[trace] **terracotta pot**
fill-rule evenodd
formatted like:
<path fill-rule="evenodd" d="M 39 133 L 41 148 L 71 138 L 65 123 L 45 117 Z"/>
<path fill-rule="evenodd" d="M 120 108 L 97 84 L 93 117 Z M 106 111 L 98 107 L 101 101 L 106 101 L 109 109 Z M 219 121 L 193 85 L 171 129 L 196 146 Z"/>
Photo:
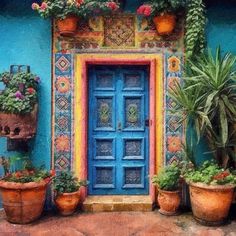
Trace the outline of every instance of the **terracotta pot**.
<path fill-rule="evenodd" d="M 31 113 L 22 115 L 16 114 L 0 113 L 0 136 L 9 137 L 7 138 L 16 139 L 27 139 L 31 138 L 35 135 L 37 126 L 37 116 L 38 106 L 36 105 L 34 109 Z"/>
<path fill-rule="evenodd" d="M 181 199 L 180 198 L 179 191 L 168 191 L 160 190 L 159 188 L 158 193 L 158 202 L 160 207 L 159 211 L 161 214 L 168 215 L 176 215 L 180 204 Z"/>
<path fill-rule="evenodd" d="M 194 217 L 201 224 L 214 226 L 223 224 L 226 220 L 228 216 L 229 210 L 233 199 L 233 195 L 235 186 L 231 185 L 221 186 L 222 185 L 210 186 L 205 184 L 199 183 L 190 183 L 189 185 L 190 191 L 190 195 L 191 205 Z"/>
<path fill-rule="evenodd" d="M 60 34 L 60 35 L 65 36 L 71 36 L 75 35 L 77 29 L 77 25 L 78 19 L 76 16 L 67 16 L 66 18 L 62 20 L 60 19 L 57 20 L 57 24 L 58 30 Z"/>
<path fill-rule="evenodd" d="M 66 193 L 60 194 L 55 197 L 55 204 L 59 211 L 61 215 L 66 216 L 70 215 L 74 213 L 78 205 L 80 197 L 79 196 L 79 191 L 71 193 Z"/>
<path fill-rule="evenodd" d="M 176 16 L 172 14 L 162 14 L 164 15 L 160 15 L 153 18 L 153 21 L 156 27 L 156 29 L 159 35 L 168 35 L 172 33 L 176 25 Z"/>
<path fill-rule="evenodd" d="M 24 224 L 32 222 L 41 216 L 43 209 L 45 201 L 46 195 L 46 188 L 47 182 L 43 181 L 37 183 L 33 182 L 27 183 L 19 183 L 0 181 L 0 191 L 1 191 L 3 207 L 5 211 L 8 221 L 12 223 L 20 224 Z"/>

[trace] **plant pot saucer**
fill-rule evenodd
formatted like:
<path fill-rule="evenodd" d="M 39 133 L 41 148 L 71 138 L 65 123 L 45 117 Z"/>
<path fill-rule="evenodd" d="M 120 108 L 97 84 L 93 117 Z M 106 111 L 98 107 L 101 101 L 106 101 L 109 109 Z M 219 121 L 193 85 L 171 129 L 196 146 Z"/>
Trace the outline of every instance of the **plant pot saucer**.
<path fill-rule="evenodd" d="M 168 216 L 175 216 L 180 215 L 180 211 L 174 212 L 169 212 L 162 209 L 159 209 L 158 212 L 163 215 Z"/>
<path fill-rule="evenodd" d="M 198 223 L 205 226 L 212 226 L 212 227 L 225 225 L 228 221 L 229 220 L 225 219 L 220 221 L 208 221 L 198 218 L 195 216 L 193 216 L 194 220 Z"/>

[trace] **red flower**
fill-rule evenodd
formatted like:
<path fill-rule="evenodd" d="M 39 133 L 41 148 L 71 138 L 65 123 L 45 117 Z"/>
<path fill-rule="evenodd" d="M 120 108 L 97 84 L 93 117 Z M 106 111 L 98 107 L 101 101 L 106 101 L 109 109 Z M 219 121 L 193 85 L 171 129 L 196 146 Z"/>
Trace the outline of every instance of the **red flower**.
<path fill-rule="evenodd" d="M 46 10 L 46 9 L 48 6 L 46 2 L 43 2 L 40 7 L 40 8 L 42 11 Z"/>
<path fill-rule="evenodd" d="M 119 8 L 117 4 L 114 2 L 108 2 L 107 5 L 107 7 L 111 9 L 113 11 L 117 10 Z"/>
<path fill-rule="evenodd" d="M 221 180 L 230 175 L 231 174 L 227 171 L 225 171 L 223 172 L 218 174 L 213 177 L 214 180 Z"/>
<path fill-rule="evenodd" d="M 23 174 L 19 171 L 18 170 L 15 174 L 16 179 L 17 178 L 20 178 L 22 175 Z"/>
<path fill-rule="evenodd" d="M 26 90 L 31 94 L 34 94 L 35 93 L 35 89 L 31 87 Z"/>
<path fill-rule="evenodd" d="M 145 5 L 141 5 L 137 10 L 137 13 L 140 15 L 150 16 L 152 11 L 152 9 L 150 5 L 144 4 Z"/>

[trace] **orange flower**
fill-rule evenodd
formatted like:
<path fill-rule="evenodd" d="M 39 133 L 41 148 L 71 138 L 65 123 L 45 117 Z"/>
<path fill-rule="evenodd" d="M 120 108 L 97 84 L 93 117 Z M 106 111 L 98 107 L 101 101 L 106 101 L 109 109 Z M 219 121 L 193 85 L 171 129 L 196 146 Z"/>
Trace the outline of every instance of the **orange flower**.
<path fill-rule="evenodd" d="M 70 82 L 68 77 L 64 77 L 61 76 L 57 77 L 56 86 L 57 90 L 61 93 L 67 93 L 70 89 Z"/>
<path fill-rule="evenodd" d="M 173 153 L 176 152 L 180 151 L 181 149 L 181 138 L 177 136 L 169 136 L 167 139 L 168 151 Z"/>
<path fill-rule="evenodd" d="M 70 149 L 70 141 L 69 137 L 65 135 L 60 135 L 62 136 L 58 136 L 55 141 L 56 147 L 58 151 L 69 151 Z"/>

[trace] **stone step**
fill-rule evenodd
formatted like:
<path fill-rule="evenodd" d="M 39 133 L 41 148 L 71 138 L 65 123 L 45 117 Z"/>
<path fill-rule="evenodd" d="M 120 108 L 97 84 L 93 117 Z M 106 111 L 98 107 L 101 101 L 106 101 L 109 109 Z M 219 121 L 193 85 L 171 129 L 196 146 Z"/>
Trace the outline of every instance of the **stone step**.
<path fill-rule="evenodd" d="M 84 202 L 83 205 L 83 210 L 86 212 L 100 212 L 131 211 L 141 211 L 143 212 L 152 211 L 153 207 L 153 204 L 151 200 L 150 196 L 143 195 L 135 196 L 122 196 L 124 195 L 118 196 L 104 196 L 98 195 L 100 196 L 88 196 Z"/>

